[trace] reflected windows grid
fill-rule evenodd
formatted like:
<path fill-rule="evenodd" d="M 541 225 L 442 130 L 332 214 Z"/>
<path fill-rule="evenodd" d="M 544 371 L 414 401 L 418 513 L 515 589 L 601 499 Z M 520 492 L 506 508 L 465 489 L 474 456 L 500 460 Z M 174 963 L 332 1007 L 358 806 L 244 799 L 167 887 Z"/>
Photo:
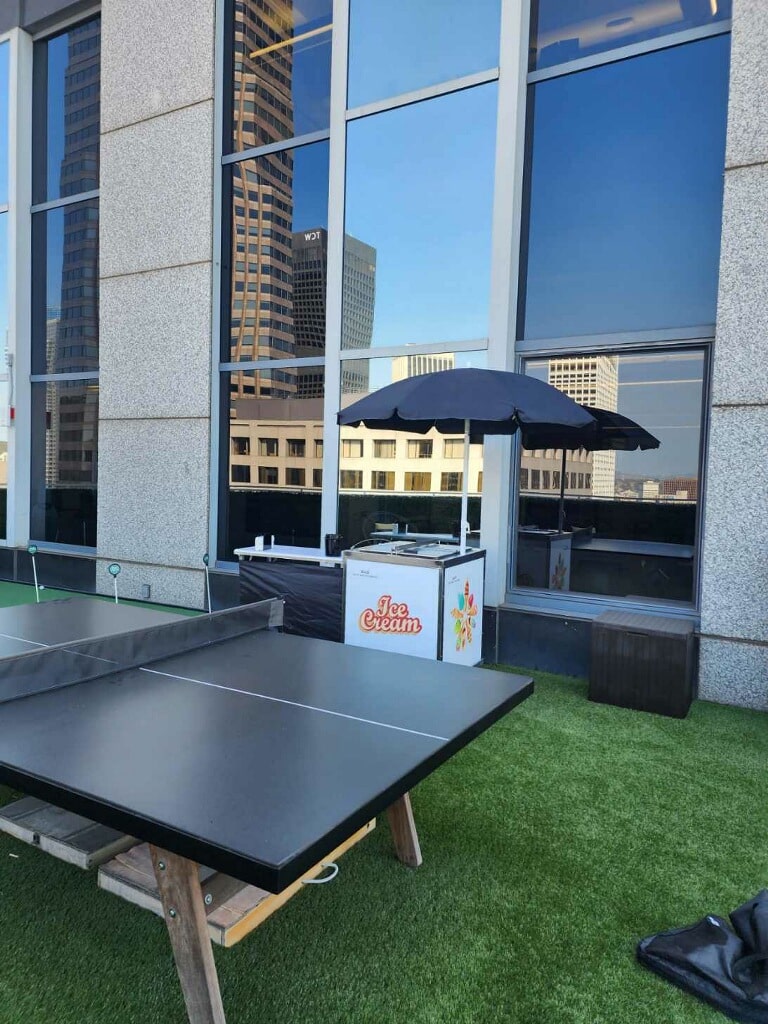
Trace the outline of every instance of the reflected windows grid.
<path fill-rule="evenodd" d="M 329 100 L 330 94 L 332 3 L 328 0 L 311 0 L 301 4 L 287 4 L 279 0 L 240 0 L 234 6 L 232 31 L 231 124 L 229 141 L 233 150 L 244 150 L 283 141 L 328 128 L 330 120 Z"/>
<path fill-rule="evenodd" d="M 34 117 L 39 130 L 44 134 L 45 144 L 36 148 L 33 157 L 33 201 L 37 203 L 75 195 L 96 189 L 99 185 L 100 84 L 101 18 L 96 17 L 73 27 L 65 32 L 36 44 L 35 51 L 36 90 L 34 98 Z"/>
<path fill-rule="evenodd" d="M 225 442 L 229 456 L 227 486 L 222 502 L 220 557 L 231 560 L 234 548 L 251 545 L 255 536 L 275 536 L 275 543 L 311 547 L 319 546 L 320 516 L 320 495 L 317 482 L 322 465 L 323 395 L 321 366 L 289 366 L 272 369 L 268 367 L 222 372 L 222 391 L 229 399 L 229 427 Z M 309 393 L 302 383 L 306 375 L 319 377 L 320 385 Z"/>
<path fill-rule="evenodd" d="M 451 455 L 454 450 L 463 457 L 463 438 L 445 438 L 432 429 L 427 436 L 399 432 L 395 438 L 391 430 L 362 427 L 345 427 L 340 430 L 340 466 L 338 508 L 338 529 L 348 545 L 370 538 L 382 530 L 407 527 L 412 532 L 457 535 L 460 515 L 462 473 Z M 486 351 L 409 354 L 389 357 L 341 360 L 341 408 L 390 383 L 436 369 L 486 366 Z M 470 471 L 469 518 L 473 527 L 479 527 L 483 447 L 479 445 L 469 445 Z M 361 453 L 363 466 L 356 477 L 349 459 L 356 451 Z M 445 441 L 457 443 L 458 448 L 445 447 Z"/>
<path fill-rule="evenodd" d="M 232 164 L 225 172 L 231 196 L 231 214 L 225 246 L 229 249 L 231 270 L 224 280 L 229 299 L 229 344 L 222 357 L 233 361 L 323 356 L 325 349 L 325 318 L 328 240 L 327 229 L 328 175 L 329 146 L 325 142 L 295 149 L 289 149 Z M 322 388 L 322 371 L 316 371 L 315 385 Z M 302 386 L 310 388 L 313 382 L 308 376 Z"/>
<path fill-rule="evenodd" d="M 99 189 L 101 21 L 97 16 L 34 44 L 32 185 L 34 204 L 51 203 L 48 209 L 32 209 L 32 372 L 49 378 L 32 384 L 30 533 L 36 540 L 95 548 L 98 469 L 99 205 L 93 194 Z M 81 374 L 81 379 L 62 379 L 64 375 Z"/>

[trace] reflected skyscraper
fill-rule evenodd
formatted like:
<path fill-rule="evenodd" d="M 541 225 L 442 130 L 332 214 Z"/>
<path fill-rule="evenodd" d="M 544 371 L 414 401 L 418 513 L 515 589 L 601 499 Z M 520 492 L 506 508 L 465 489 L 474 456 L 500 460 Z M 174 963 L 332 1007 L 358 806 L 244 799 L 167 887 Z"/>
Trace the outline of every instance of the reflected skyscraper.
<path fill-rule="evenodd" d="M 411 377 L 455 368 L 455 353 L 435 353 L 433 354 L 418 354 L 394 357 L 392 361 L 392 383 Z"/>
<path fill-rule="evenodd" d="M 297 357 L 323 356 L 325 351 L 328 236 L 325 228 L 314 228 L 293 234 L 294 321 Z M 343 272 L 342 349 L 352 348 L 367 349 L 372 345 L 376 284 L 376 250 L 358 239 L 344 235 Z M 367 363 L 356 360 L 341 363 L 342 393 L 367 391 L 369 378 Z M 298 370 L 299 394 L 303 397 L 316 397 L 323 394 L 324 376 L 315 369 L 308 373 Z"/>
<path fill-rule="evenodd" d="M 231 360 L 290 358 L 296 355 L 293 298 L 293 152 L 281 151 L 234 166 L 232 183 L 233 209 L 232 237 Z M 280 0 L 245 0 L 234 7 L 234 40 L 233 143 L 238 150 L 271 144 L 294 135 L 292 83 L 293 46 L 278 44 L 294 34 L 293 3 Z M 290 397 L 297 393 L 294 374 L 276 372 L 268 377 L 231 374 L 232 397 Z M 263 52 L 272 49 L 268 59 L 263 59 Z"/>
<path fill-rule="evenodd" d="M 98 207 L 95 201 L 72 204 L 62 210 L 63 228 L 60 310 L 47 310 L 46 355 L 49 373 L 80 373 L 98 370 Z M 60 195 L 65 196 L 80 192 L 91 175 L 98 181 L 97 153 L 100 127 L 99 79 L 100 63 L 100 21 L 95 18 L 68 32 L 68 55 L 64 85 L 64 149 L 60 170 Z M 46 484 L 74 487 L 96 486 L 96 451 L 98 419 L 98 388 L 88 381 L 63 381 L 47 387 L 46 414 L 49 421 L 46 434 Z M 53 234 L 56 215 L 51 215 L 48 232 Z"/>
<path fill-rule="evenodd" d="M 590 355 L 553 358 L 548 361 L 548 382 L 571 397 L 576 402 L 612 411 L 618 411 L 618 358 L 613 355 Z M 614 497 L 616 482 L 616 451 L 596 451 L 591 454 L 592 467 L 591 494 L 602 497 Z"/>

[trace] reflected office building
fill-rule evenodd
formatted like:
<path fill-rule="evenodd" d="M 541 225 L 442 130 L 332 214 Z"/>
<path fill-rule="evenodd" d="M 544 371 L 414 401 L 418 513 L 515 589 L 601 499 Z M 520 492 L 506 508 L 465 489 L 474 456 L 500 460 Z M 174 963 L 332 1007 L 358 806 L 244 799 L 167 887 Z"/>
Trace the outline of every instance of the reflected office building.
<path fill-rule="evenodd" d="M 549 359 L 547 366 L 547 382 L 581 404 L 617 412 L 619 386 L 617 357 L 610 355 L 591 355 Z M 587 452 L 578 450 L 566 452 L 565 479 L 564 490 L 573 496 L 614 498 L 616 492 L 616 453 L 612 451 Z M 559 493 L 561 487 L 562 451 L 557 449 L 522 451 L 520 482 L 521 491 Z"/>
<path fill-rule="evenodd" d="M 33 444 L 33 458 L 44 464 L 44 472 L 33 473 L 32 534 L 54 541 L 84 545 L 96 544 L 94 525 L 97 477 L 98 387 L 95 379 L 52 380 L 32 390 L 40 414 L 36 418 L 39 432 Z M 53 293 L 58 303 L 46 305 L 44 360 L 46 373 L 82 375 L 98 371 L 98 201 L 94 199 L 61 207 L 48 213 L 46 222 L 36 220 L 36 230 L 44 230 L 48 264 L 48 289 L 55 279 Z M 62 198 L 82 191 L 83 181 L 98 180 L 98 164 L 94 155 L 100 129 L 99 74 L 100 52 L 100 24 L 97 18 L 70 30 L 67 36 L 67 59 L 63 74 L 63 153 L 58 170 L 50 169 Z"/>
<path fill-rule="evenodd" d="M 328 145 L 323 143 L 273 152 L 233 164 L 230 182 L 232 205 L 230 250 L 231 272 L 229 361 L 236 362 L 282 361 L 282 366 L 238 369 L 230 373 L 229 498 L 235 520 L 249 536 L 251 521 L 261 529 L 295 543 L 318 543 L 319 497 L 322 484 L 323 428 L 329 239 L 325 223 L 304 221 L 307 210 L 324 211 L 328 189 Z M 313 56 L 328 43 L 322 11 L 277 0 L 250 0 L 235 6 L 235 37 L 233 109 L 233 149 L 242 150 L 273 144 L 300 132 L 296 119 L 296 95 Z M 366 349 L 372 344 L 376 286 L 376 250 L 358 238 L 344 236 L 342 347 Z M 368 390 L 368 369 L 351 362 L 341 369 L 343 387 L 362 393 Z M 307 35 L 306 47 L 291 43 L 291 39 Z"/>

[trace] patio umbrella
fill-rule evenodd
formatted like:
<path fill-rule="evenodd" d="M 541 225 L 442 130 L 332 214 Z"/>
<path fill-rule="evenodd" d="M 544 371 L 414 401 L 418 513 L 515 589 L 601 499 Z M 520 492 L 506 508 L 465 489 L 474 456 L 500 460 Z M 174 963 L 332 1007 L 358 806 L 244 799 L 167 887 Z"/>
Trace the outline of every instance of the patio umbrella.
<path fill-rule="evenodd" d="M 592 416 L 593 422 L 587 429 L 559 428 L 546 424 L 530 429 L 524 439 L 524 446 L 529 449 L 562 448 L 562 463 L 560 479 L 560 494 L 558 516 L 558 530 L 563 532 L 566 464 L 567 452 L 582 448 L 588 451 L 609 450 L 621 450 L 625 451 L 657 449 L 660 445 L 660 441 L 636 422 L 614 411 L 584 405 L 581 407 Z"/>
<path fill-rule="evenodd" d="M 471 368 L 458 368 L 405 378 L 368 395 L 337 413 L 337 422 L 342 425 L 425 433 L 434 428 L 445 434 L 464 433 L 464 455 L 462 485 L 460 538 L 462 552 L 466 551 L 469 444 L 477 442 L 487 435 L 512 434 L 520 430 L 525 445 L 531 430 L 571 430 L 585 436 L 596 428 L 596 421 L 589 411 L 552 386 L 533 377 L 510 372 Z"/>

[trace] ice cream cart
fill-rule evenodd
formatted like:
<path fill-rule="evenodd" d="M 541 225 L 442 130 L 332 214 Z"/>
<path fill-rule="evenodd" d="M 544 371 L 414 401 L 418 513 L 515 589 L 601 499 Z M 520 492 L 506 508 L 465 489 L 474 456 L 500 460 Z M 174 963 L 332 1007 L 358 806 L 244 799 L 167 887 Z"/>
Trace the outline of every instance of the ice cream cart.
<path fill-rule="evenodd" d="M 440 542 L 413 543 L 406 541 L 390 541 L 344 552 L 344 640 L 347 644 L 474 666 L 481 661 L 485 550 L 476 548 L 461 554 L 459 545 Z"/>

